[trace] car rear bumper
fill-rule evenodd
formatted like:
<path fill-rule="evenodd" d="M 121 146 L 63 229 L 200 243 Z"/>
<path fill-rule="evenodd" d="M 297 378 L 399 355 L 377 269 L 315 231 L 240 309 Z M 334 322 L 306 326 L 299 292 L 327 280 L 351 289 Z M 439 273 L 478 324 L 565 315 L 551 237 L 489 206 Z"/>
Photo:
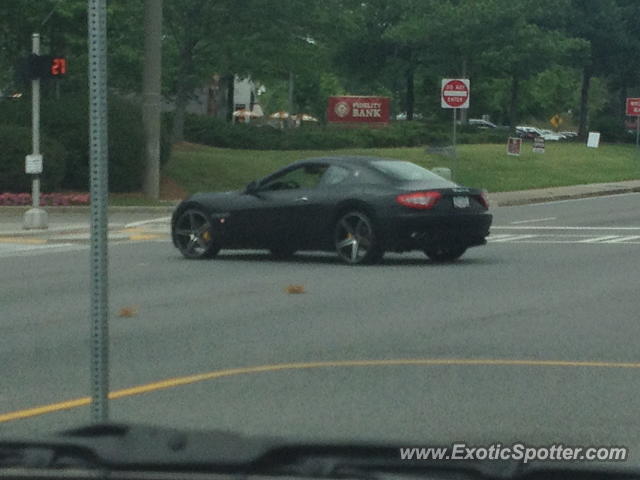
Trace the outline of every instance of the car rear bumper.
<path fill-rule="evenodd" d="M 486 243 L 492 221 L 492 215 L 488 213 L 476 213 L 472 214 L 461 214 L 441 216 L 433 215 L 410 215 L 397 217 L 387 222 L 383 240 L 386 249 L 399 251 L 425 248 L 429 246 L 442 245 L 463 245 L 467 247 L 482 245 Z"/>

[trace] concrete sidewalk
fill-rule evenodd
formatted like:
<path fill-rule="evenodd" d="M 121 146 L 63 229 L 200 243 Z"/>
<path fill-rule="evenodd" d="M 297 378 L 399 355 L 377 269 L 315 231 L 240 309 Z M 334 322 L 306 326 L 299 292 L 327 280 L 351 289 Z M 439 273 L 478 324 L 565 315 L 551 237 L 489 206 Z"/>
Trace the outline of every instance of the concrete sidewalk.
<path fill-rule="evenodd" d="M 60 210 L 54 207 L 45 207 L 48 214 L 48 228 L 41 230 L 23 230 L 23 217 L 26 207 L 3 207 L 0 211 L 0 241 L 6 242 L 39 239 L 49 243 L 62 242 L 82 242 L 90 239 L 90 212 Z M 171 211 L 162 206 L 152 211 L 147 206 L 138 211 L 133 210 L 109 212 L 108 221 L 108 236 L 110 240 L 120 240 L 144 238 L 157 235 L 167 235 L 169 231 L 169 222 Z"/>
<path fill-rule="evenodd" d="M 8 241 L 21 238 L 40 238 L 51 242 L 60 241 L 85 241 L 89 239 L 90 211 L 89 207 L 46 207 L 49 217 L 49 228 L 45 230 L 23 230 L 23 214 L 30 207 L 0 207 L 0 240 Z M 522 205 L 550 201 L 591 197 L 634 192 L 640 192 L 640 180 L 602 183 L 507 192 L 489 193 L 491 207 Z M 110 207 L 109 212 L 109 237 L 113 240 L 158 235 L 167 235 L 169 231 L 169 219 L 174 205 L 157 207 Z"/>

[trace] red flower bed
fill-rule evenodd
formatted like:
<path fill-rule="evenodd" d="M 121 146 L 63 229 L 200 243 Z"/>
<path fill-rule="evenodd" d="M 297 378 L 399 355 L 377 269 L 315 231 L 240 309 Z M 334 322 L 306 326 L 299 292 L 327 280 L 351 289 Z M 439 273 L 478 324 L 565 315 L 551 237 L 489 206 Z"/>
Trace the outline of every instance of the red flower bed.
<path fill-rule="evenodd" d="M 90 198 L 89 194 L 76 194 L 51 193 L 49 194 L 41 194 L 40 199 L 40 205 L 45 206 L 60 206 L 83 205 L 88 205 L 90 202 Z M 32 198 L 30 193 L 0 193 L 0 206 L 28 206 L 32 204 Z"/>

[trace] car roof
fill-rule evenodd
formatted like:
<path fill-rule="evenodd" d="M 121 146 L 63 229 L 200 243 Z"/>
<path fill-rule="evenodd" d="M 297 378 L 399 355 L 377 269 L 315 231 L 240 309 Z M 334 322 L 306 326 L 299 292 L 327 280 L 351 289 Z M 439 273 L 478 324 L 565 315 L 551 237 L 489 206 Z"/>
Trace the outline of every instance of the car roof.
<path fill-rule="evenodd" d="M 315 157 L 299 160 L 293 164 L 296 165 L 318 163 L 326 163 L 340 165 L 351 165 L 366 166 L 375 161 L 382 161 L 386 160 L 397 161 L 399 160 L 380 157 L 370 156 L 346 155 L 342 156 L 337 156 Z"/>

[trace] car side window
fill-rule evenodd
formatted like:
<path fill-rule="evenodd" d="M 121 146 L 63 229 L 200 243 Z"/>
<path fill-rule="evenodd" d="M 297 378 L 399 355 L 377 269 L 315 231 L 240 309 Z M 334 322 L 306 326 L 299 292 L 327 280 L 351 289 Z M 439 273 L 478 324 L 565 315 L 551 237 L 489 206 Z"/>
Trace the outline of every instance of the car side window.
<path fill-rule="evenodd" d="M 323 175 L 327 169 L 327 165 L 313 164 L 307 164 L 287 171 L 271 179 L 265 184 L 261 186 L 260 190 L 267 191 L 306 189 L 311 189 L 316 187 L 319 183 Z"/>
<path fill-rule="evenodd" d="M 320 182 L 322 186 L 331 186 L 339 184 L 346 180 L 350 175 L 351 171 L 346 168 L 334 165 L 332 165 L 327 168 L 322 177 Z"/>

